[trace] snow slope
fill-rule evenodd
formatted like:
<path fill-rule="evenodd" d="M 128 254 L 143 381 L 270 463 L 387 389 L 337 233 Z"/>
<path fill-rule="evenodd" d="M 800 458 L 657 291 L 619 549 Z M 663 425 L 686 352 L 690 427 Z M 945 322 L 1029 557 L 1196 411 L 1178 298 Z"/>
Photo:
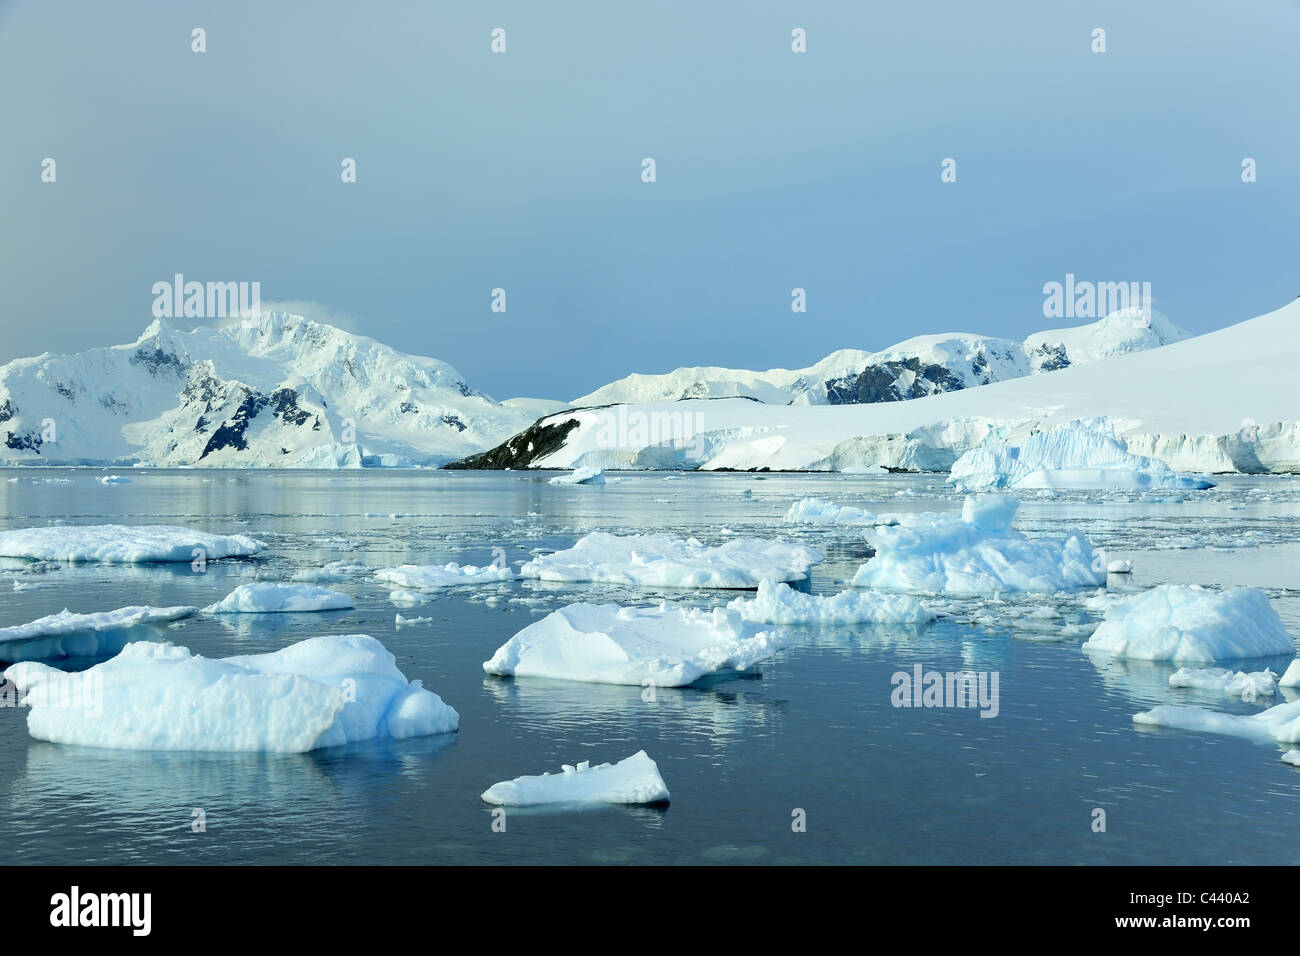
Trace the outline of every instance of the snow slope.
<path fill-rule="evenodd" d="M 1130 453 L 1158 458 L 1179 472 L 1300 472 L 1300 399 L 1293 373 L 1300 364 L 1300 300 L 1270 313 L 1200 337 L 1052 372 L 903 402 L 832 406 L 773 406 L 739 398 L 572 410 L 544 419 L 534 427 L 563 437 L 528 457 L 513 442 L 501 447 L 514 451 L 512 467 L 703 468 L 846 471 L 874 466 L 946 472 L 960 455 L 986 441 L 1014 441 L 1035 431 L 1079 419 L 1107 419 Z M 664 435 L 672 421 L 686 422 L 686 441 L 651 443 L 646 436 Z M 644 420 L 663 423 L 657 429 L 624 427 Z"/>
<path fill-rule="evenodd" d="M 1035 333 L 1023 342 L 963 333 L 946 333 L 917 336 L 877 352 L 849 349 L 836 351 L 807 369 L 754 371 L 715 367 L 684 367 L 665 374 L 633 374 L 573 400 L 572 405 L 586 407 L 618 403 L 642 403 L 728 397 L 749 397 L 768 404 L 847 404 L 902 400 L 967 388 L 1081 364 L 1181 341 L 1190 335 L 1158 312 L 1120 311 L 1090 325 Z"/>
<path fill-rule="evenodd" d="M 355 467 L 370 464 L 439 463 L 492 446 L 555 406 L 536 399 L 500 404 L 470 387 L 453 367 L 438 360 L 405 354 L 375 341 L 285 311 L 216 328 L 181 330 L 156 319 L 134 343 L 66 355 L 46 354 L 0 365 L 0 464 L 142 463 L 156 465 Z"/>

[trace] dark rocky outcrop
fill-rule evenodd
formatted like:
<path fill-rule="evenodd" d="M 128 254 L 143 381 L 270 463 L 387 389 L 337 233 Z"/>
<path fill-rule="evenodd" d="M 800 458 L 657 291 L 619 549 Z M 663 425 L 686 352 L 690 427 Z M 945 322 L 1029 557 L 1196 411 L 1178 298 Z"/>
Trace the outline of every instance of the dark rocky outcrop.
<path fill-rule="evenodd" d="M 579 423 L 577 418 L 570 418 L 549 424 L 544 418 L 500 445 L 485 452 L 448 463 L 444 468 L 476 470 L 526 469 L 535 461 L 558 450 L 563 446 L 568 435 Z"/>

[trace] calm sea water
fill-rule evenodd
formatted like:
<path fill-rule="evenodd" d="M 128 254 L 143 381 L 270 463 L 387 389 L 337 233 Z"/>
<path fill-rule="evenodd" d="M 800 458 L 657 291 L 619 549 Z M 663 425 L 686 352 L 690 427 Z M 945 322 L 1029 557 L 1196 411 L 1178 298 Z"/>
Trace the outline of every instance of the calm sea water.
<path fill-rule="evenodd" d="M 32 741 L 21 708 L 0 708 L 0 841 L 8 863 L 1238 863 L 1300 863 L 1300 773 L 1278 761 L 1281 748 L 1199 733 L 1136 730 L 1130 716 L 1160 702 L 1194 702 L 1242 713 L 1259 707 L 1167 687 L 1169 666 L 1093 662 L 1073 640 L 1046 644 L 1025 614 L 1041 606 L 1059 610 L 1062 624 L 1089 619 L 1077 596 L 947 604 L 945 618 L 925 629 L 864 627 L 793 628 L 794 645 L 754 674 L 721 678 L 642 701 L 640 688 L 486 677 L 480 666 L 502 642 L 544 613 L 577 599 L 643 603 L 668 598 L 703 607 L 723 603 L 734 594 L 515 583 L 445 591 L 419 607 L 394 606 L 385 587 L 363 575 L 332 585 L 355 596 L 357 609 L 323 614 L 193 618 L 172 627 L 166 637 L 209 657 L 268 651 L 319 633 L 368 633 L 384 641 L 409 677 L 421 679 L 461 713 L 460 734 L 283 756 L 121 752 Z M 489 563 L 497 547 L 513 562 L 570 544 L 586 531 L 669 531 L 719 543 L 731 533 L 794 537 L 828 552 L 811 585 L 817 593 L 840 590 L 866 556 L 859 529 L 800 528 L 781 520 L 791 502 L 808 495 L 875 510 L 958 510 L 961 500 L 936 477 L 630 474 L 603 487 L 549 486 L 545 476 L 513 473 L 130 471 L 131 484 L 101 486 L 96 469 L 0 469 L 0 529 L 60 523 L 163 523 L 258 536 L 272 546 L 266 558 L 174 567 L 67 566 L 41 573 L 0 565 L 0 627 L 63 610 L 93 611 L 133 604 L 209 604 L 240 583 L 343 560 L 379 567 L 399 563 Z M 1231 478 L 1204 495 L 1163 497 L 1075 495 L 1025 498 L 1017 525 L 1031 534 L 1077 524 L 1096 543 L 1135 561 L 1135 575 L 1111 583 L 1124 589 L 1164 582 L 1262 586 L 1294 634 L 1300 633 L 1300 479 Z M 640 749 L 654 757 L 673 795 L 669 808 L 510 813 L 500 834 L 479 794 L 495 781 L 583 760 L 616 761 Z M 999 672 L 999 714 L 982 720 L 975 709 L 894 708 L 891 675 L 917 666 Z M 1107 813 L 1106 833 L 1091 832 L 1094 807 Z M 206 832 L 191 832 L 194 809 L 205 811 Z M 796 809 L 806 814 L 806 833 L 791 829 Z M 397 628 L 396 614 L 430 620 Z"/>

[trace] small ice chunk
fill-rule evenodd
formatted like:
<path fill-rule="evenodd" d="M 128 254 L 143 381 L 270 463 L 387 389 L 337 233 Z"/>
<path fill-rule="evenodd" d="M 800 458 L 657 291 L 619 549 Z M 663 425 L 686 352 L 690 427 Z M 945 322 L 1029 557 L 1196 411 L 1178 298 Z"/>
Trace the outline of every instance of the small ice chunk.
<path fill-rule="evenodd" d="M 847 590 L 832 596 L 805 595 L 784 583 L 764 581 L 759 584 L 756 597 L 752 599 L 738 598 L 728 604 L 729 609 L 737 611 L 745 621 L 780 625 L 848 623 L 881 624 L 923 624 L 935 620 L 935 614 L 914 598 L 903 594 L 871 591 Z"/>
<path fill-rule="evenodd" d="M 1084 650 L 1119 657 L 1187 663 L 1204 663 L 1296 653 L 1294 643 L 1263 592 L 1253 587 L 1234 587 L 1219 592 L 1199 586 L 1163 585 L 1116 602 L 1107 609 L 1104 619 L 1084 646 Z"/>
<path fill-rule="evenodd" d="M 563 765 L 561 773 L 524 776 L 495 784 L 482 794 L 482 799 L 489 804 L 511 806 L 617 804 L 636 805 L 662 804 L 669 802 L 669 792 L 653 760 L 642 750 L 615 764 L 606 763 L 593 767 L 586 760 L 575 766 Z"/>
<path fill-rule="evenodd" d="M 784 518 L 787 523 L 818 525 L 871 525 L 896 523 L 896 516 L 876 514 L 859 508 L 838 505 L 828 500 L 816 498 L 804 498 L 793 503 L 788 510 Z"/>
<path fill-rule="evenodd" d="M 354 607 L 353 599 L 346 594 L 314 585 L 278 582 L 255 582 L 239 586 L 222 600 L 205 608 L 204 612 L 213 614 L 236 613 L 296 613 L 348 609 Z"/>
<path fill-rule="evenodd" d="M 362 573 L 367 570 L 363 564 L 340 561 L 334 561 L 320 567 L 301 569 L 293 573 L 290 580 L 298 582 L 320 582 L 343 581 L 354 575 Z"/>
<path fill-rule="evenodd" d="M 130 483 L 132 479 L 114 474 L 102 476 L 97 480 L 104 485 Z"/>
<path fill-rule="evenodd" d="M 811 547 L 756 538 L 736 538 L 712 548 L 693 538 L 683 539 L 660 534 L 615 535 L 599 531 L 582 537 L 569 549 L 534 558 L 521 567 L 523 577 L 559 582 L 599 582 L 654 587 L 753 589 L 763 580 L 792 582 L 806 579 L 811 567 L 825 559 L 823 553 Z"/>
<path fill-rule="evenodd" d="M 430 617 L 405 617 L 399 613 L 395 615 L 395 628 L 399 628 L 424 623 L 431 623 L 434 619 Z"/>
<path fill-rule="evenodd" d="M 1294 766 L 1300 767 L 1300 749 L 1293 749 L 1285 752 L 1281 757 L 1282 762 Z"/>
<path fill-rule="evenodd" d="M 1280 687 L 1300 687 L 1300 658 L 1292 661 L 1280 679 L 1278 683 Z"/>
<path fill-rule="evenodd" d="M 116 656 L 85 671 L 69 674 L 41 663 L 14 663 L 3 674 L 19 688 L 23 705 L 29 706 L 28 729 L 33 738 L 59 743 L 132 750 L 243 751 L 299 752 L 377 738 L 398 739 L 456 731 L 458 713 L 417 681 L 408 681 L 385 646 L 368 635 L 315 637 L 266 654 L 207 659 L 177 645 L 149 642 L 131 642 Z"/>
<path fill-rule="evenodd" d="M 518 574 L 504 564 L 479 566 L 449 563 L 443 566 L 406 565 L 380 569 L 375 572 L 376 579 L 406 591 L 436 590 L 449 587 L 506 581 L 518 578 Z"/>
<path fill-rule="evenodd" d="M 1242 715 L 1221 713 L 1201 707 L 1182 705 L 1161 705 L 1133 716 L 1133 722 L 1139 725 L 1208 732 L 1241 737 L 1262 741 L 1271 739 L 1284 744 L 1300 743 L 1300 701 L 1277 704 L 1256 714 Z"/>
<path fill-rule="evenodd" d="M 744 621 L 738 612 L 719 608 L 707 611 L 664 604 L 653 607 L 622 608 L 616 605 L 570 604 L 519 631 L 482 665 L 487 673 L 515 677 L 542 677 L 600 683 L 641 685 L 645 680 L 664 687 L 688 685 L 708 674 L 730 669 L 744 670 L 774 655 L 789 642 L 777 632 L 763 631 Z"/>
<path fill-rule="evenodd" d="M 1172 688 L 1187 688 L 1216 691 L 1220 691 L 1226 695 L 1252 701 L 1275 696 L 1277 685 L 1277 675 L 1270 670 L 1249 673 L 1227 669 L 1195 669 L 1183 667 L 1170 676 L 1169 683 Z"/>
<path fill-rule="evenodd" d="M 1133 564 L 1132 560 L 1120 559 L 1115 559 L 1108 562 L 1106 571 L 1110 574 L 1128 574 L 1132 572 Z"/>
<path fill-rule="evenodd" d="M 176 526 L 66 525 L 17 529 L 0 532 L 0 557 L 15 557 L 52 561 L 122 563 L 191 562 L 197 559 L 210 560 L 234 556 L 250 556 L 267 548 L 263 542 L 243 535 L 216 535 Z"/>
<path fill-rule="evenodd" d="M 575 469 L 569 473 L 553 477 L 549 480 L 549 484 L 562 485 L 570 484 L 603 485 L 606 481 L 602 469 L 585 466 Z"/>

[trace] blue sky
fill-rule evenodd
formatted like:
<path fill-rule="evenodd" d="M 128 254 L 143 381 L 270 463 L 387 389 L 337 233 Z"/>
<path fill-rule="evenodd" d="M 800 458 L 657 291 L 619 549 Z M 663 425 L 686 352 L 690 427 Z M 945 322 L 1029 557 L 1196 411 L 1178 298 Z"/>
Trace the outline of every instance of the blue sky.
<path fill-rule="evenodd" d="M 1157 308 L 1188 329 L 1205 332 L 1283 305 L 1300 293 L 1295 220 L 1300 207 L 1299 6 L 1293 2 L 1000 2 L 992 12 L 968 3 L 560 3 L 0 2 L 0 359 L 131 341 L 151 319 L 152 284 L 182 271 L 188 279 L 261 281 L 264 300 L 314 300 L 356 332 L 448 361 L 489 394 L 572 398 L 618 376 L 691 364 L 803 367 L 839 347 L 880 348 L 913 334 L 963 330 L 1018 338 L 1045 326 L 1042 285 L 1070 274 L 1097 281 L 1151 281 Z M 808 313 L 790 312 L 791 288 L 807 289 Z M 358 182 L 340 182 L 341 158 L 357 159 Z M 507 30 L 507 54 L 489 52 L 492 28 Z M 191 53 L 191 28 L 207 30 L 207 53 Z M 807 30 L 807 54 L 790 52 L 793 27 Z M 506 288 L 507 312 L 489 311 L 492 288 Z M 57 182 L 40 182 L 42 158 L 57 160 Z M 940 182 L 940 161 L 957 160 L 957 182 Z M 1241 182 L 1242 158 L 1256 159 L 1258 182 Z M 656 159 L 657 183 L 641 182 L 642 158 Z M 1095 27 L 1106 29 L 1106 53 L 1090 50 Z"/>

